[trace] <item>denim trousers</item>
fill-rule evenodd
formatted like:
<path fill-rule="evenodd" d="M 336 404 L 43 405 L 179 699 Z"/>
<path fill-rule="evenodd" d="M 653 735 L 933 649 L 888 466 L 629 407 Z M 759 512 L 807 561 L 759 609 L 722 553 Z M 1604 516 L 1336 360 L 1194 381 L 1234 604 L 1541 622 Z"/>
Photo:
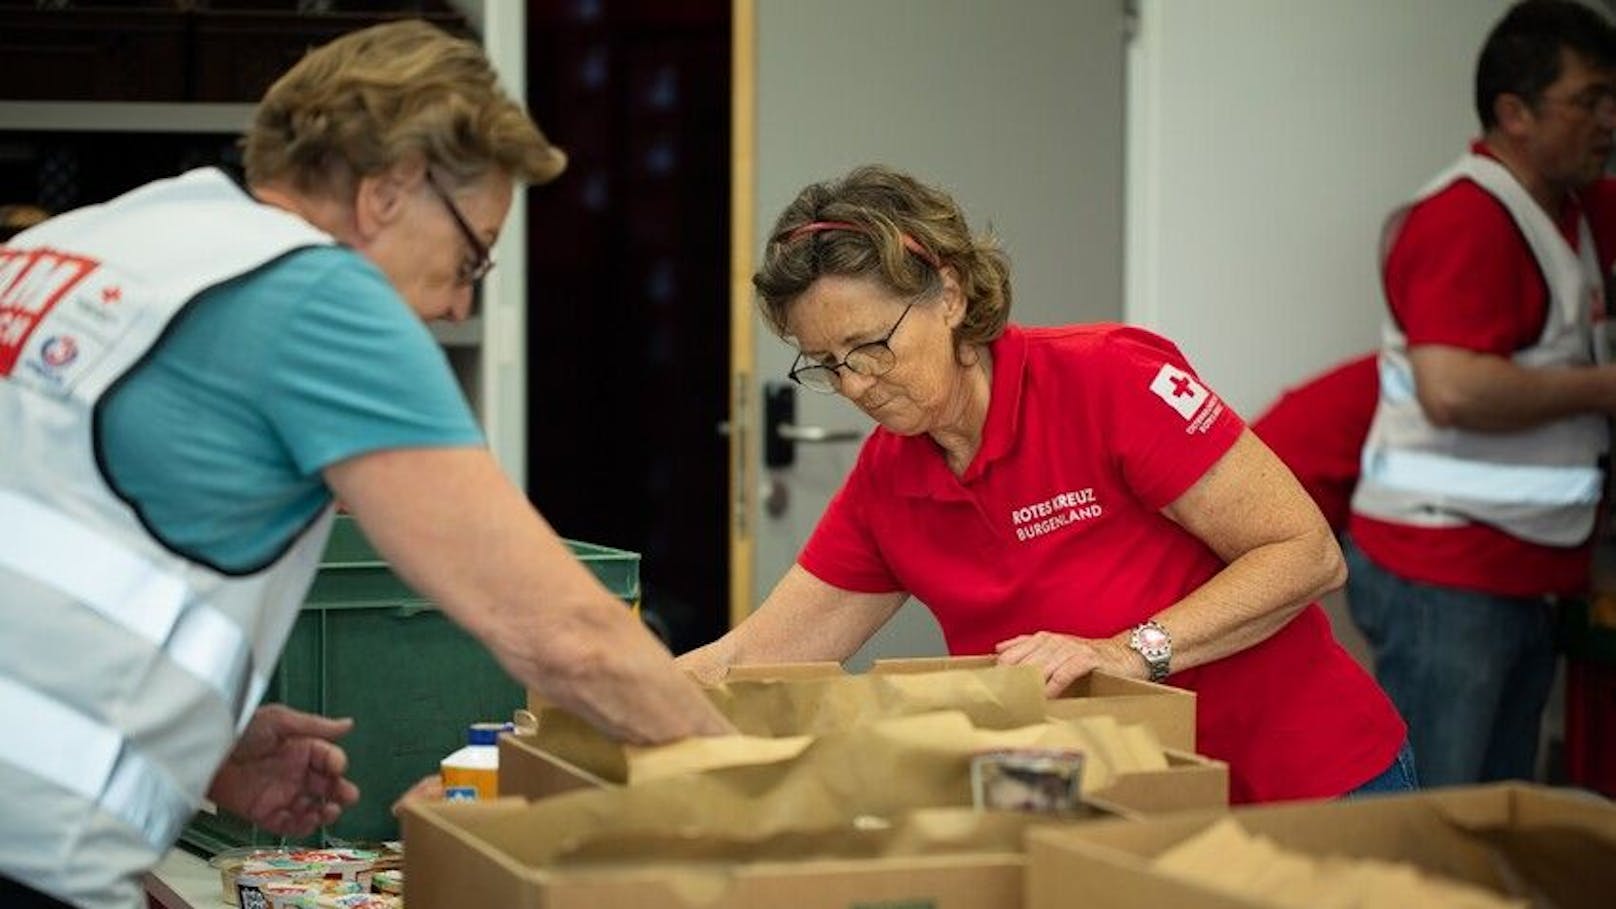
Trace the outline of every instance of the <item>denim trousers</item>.
<path fill-rule="evenodd" d="M 1418 789 L 1418 775 L 1415 759 L 1410 742 L 1405 740 L 1390 765 L 1376 777 L 1346 794 L 1349 799 L 1369 795 L 1407 793 Z"/>
<path fill-rule="evenodd" d="M 1424 788 L 1534 777 L 1543 710 L 1552 686 L 1556 662 L 1552 600 L 1547 597 L 1507 597 L 1444 587 L 1407 580 L 1375 564 L 1347 538 L 1343 540 L 1348 568 L 1347 598 L 1350 612 L 1373 649 L 1377 679 L 1403 715 L 1417 762 L 1418 783 Z"/>

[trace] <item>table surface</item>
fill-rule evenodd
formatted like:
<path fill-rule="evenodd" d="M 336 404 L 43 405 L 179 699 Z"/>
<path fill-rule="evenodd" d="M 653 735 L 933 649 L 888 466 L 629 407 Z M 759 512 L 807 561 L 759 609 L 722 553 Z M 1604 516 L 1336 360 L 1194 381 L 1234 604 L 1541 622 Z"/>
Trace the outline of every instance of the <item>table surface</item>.
<path fill-rule="evenodd" d="M 163 909 L 227 909 L 228 905 L 223 899 L 219 873 L 203 859 L 181 849 L 171 849 L 152 873 L 147 875 L 145 883 L 147 892 Z"/>

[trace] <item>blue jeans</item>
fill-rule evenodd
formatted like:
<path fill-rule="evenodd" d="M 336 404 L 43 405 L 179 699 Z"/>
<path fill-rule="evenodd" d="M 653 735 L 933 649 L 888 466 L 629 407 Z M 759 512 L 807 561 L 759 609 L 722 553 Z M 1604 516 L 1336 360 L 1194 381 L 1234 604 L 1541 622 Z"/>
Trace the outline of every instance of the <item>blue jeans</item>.
<path fill-rule="evenodd" d="M 1534 777 L 1542 714 L 1552 685 L 1555 668 L 1552 603 L 1548 597 L 1504 597 L 1410 581 L 1379 567 L 1347 539 L 1343 540 L 1349 573 L 1347 595 L 1350 612 L 1374 651 L 1377 678 L 1404 717 L 1418 762 L 1418 784 L 1426 788 Z"/>
<path fill-rule="evenodd" d="M 1418 778 L 1413 751 L 1409 741 L 1405 740 L 1390 765 L 1379 775 L 1345 795 L 1345 798 L 1354 798 L 1359 796 L 1408 792 L 1418 789 Z"/>

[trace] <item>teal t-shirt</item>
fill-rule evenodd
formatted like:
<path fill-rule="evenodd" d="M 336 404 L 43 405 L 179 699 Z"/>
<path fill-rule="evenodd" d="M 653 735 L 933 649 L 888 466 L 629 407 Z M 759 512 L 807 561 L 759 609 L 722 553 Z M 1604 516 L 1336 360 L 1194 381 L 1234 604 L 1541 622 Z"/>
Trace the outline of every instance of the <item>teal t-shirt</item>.
<path fill-rule="evenodd" d="M 366 452 L 393 448 L 481 446 L 482 436 L 441 348 L 376 267 L 354 251 L 335 246 L 300 250 L 197 296 L 150 355 L 103 398 L 98 423 L 100 453 L 111 482 L 138 508 L 147 524 L 171 547 L 228 571 L 254 570 L 272 558 L 332 499 L 320 471 L 329 465 Z"/>

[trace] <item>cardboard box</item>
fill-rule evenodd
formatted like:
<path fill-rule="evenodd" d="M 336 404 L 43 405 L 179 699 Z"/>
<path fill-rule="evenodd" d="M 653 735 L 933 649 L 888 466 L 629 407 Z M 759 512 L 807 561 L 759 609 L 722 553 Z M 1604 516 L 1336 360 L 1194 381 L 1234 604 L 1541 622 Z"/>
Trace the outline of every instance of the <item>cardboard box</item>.
<path fill-rule="evenodd" d="M 1053 719 L 1073 719 L 1103 715 L 1113 716 L 1121 723 L 1143 725 L 1153 730 L 1164 747 L 1194 753 L 1196 742 L 1196 696 L 1194 692 L 1156 683 L 1113 676 L 1096 671 L 1077 681 L 1058 698 L 1047 702 L 1047 715 Z"/>
<path fill-rule="evenodd" d="M 1226 763 L 1186 752 L 1167 749 L 1168 770 L 1125 774 L 1103 789 L 1091 794 L 1093 798 L 1127 812 L 1151 814 L 1200 809 L 1222 809 L 1228 805 L 1228 771 Z M 500 737 L 500 793 L 539 800 L 579 789 L 612 788 L 617 785 L 542 749 L 530 735 L 506 734 Z"/>
<path fill-rule="evenodd" d="M 1048 701 L 1047 714 L 1051 719 L 1071 719 L 1108 714 L 1122 723 L 1144 725 L 1154 731 L 1164 748 L 1194 752 L 1196 741 L 1195 692 L 1166 685 L 1116 676 L 1102 672 L 1093 672 L 1073 683 L 1059 697 Z M 967 657 L 908 658 L 875 660 L 870 670 L 872 674 L 929 672 L 990 667 L 996 664 L 996 658 L 989 656 Z M 814 668 L 833 664 L 782 664 L 782 668 L 802 675 L 782 675 L 777 677 L 809 677 Z M 767 672 L 769 667 L 737 667 Z"/>
<path fill-rule="evenodd" d="M 1235 818 L 1246 831 L 1271 838 L 1282 848 L 1314 856 L 1333 855 L 1408 863 L 1430 874 L 1518 897 L 1522 894 L 1510 881 L 1525 881 L 1561 909 L 1605 908 L 1616 902 L 1616 805 L 1582 793 L 1523 784 L 1500 784 L 1344 801 L 1303 803 L 1239 809 L 1232 812 L 1183 814 L 1128 822 L 1108 821 L 1028 832 L 1028 909 L 1066 909 L 1080 892 L 1084 909 L 1159 909 L 1164 906 L 1194 906 L 1209 909 L 1256 909 L 1270 905 L 1163 875 L 1150 866 L 1155 857 L 1225 818 Z"/>
<path fill-rule="evenodd" d="M 1195 692 L 1170 686 L 1095 672 L 1074 682 L 1058 698 L 1048 701 L 1048 717 L 1056 719 L 1069 719 L 1108 714 L 1122 723 L 1144 725 L 1153 730 L 1164 747 L 1189 752 L 1195 751 Z M 877 659 L 871 666 L 870 674 L 919 673 L 988 668 L 997 664 L 995 656 L 980 656 Z M 830 662 L 743 665 L 731 669 L 725 680 L 784 680 L 825 677 L 844 673 L 840 664 Z"/>
<path fill-rule="evenodd" d="M 1024 667 L 998 667 L 992 657 L 878 661 L 866 678 L 848 677 L 836 663 L 756 665 L 737 668 L 729 679 L 737 685 L 713 696 L 752 735 L 777 736 L 856 728 L 876 718 L 959 707 L 976 712 L 973 724 L 983 728 L 1017 728 L 1045 720 L 1082 720 L 1100 716 L 1151 729 L 1167 750 L 1166 768 L 1125 774 L 1090 796 L 1151 813 L 1227 806 L 1228 772 L 1225 764 L 1198 756 L 1174 744 L 1194 739 L 1194 695 L 1174 688 L 1098 674 L 1082 681 L 1067 699 L 1045 700 L 1037 672 Z M 552 708 L 540 713 L 538 736 L 506 736 L 501 743 L 501 793 L 538 799 L 581 789 L 613 786 L 627 780 L 626 752 L 571 715 Z M 968 804 L 968 793 L 949 794 L 936 804 Z M 882 681 L 881 676 L 911 676 L 933 673 L 936 677 Z"/>
<path fill-rule="evenodd" d="M 1058 698 L 1047 701 L 1047 717 L 1054 719 L 1071 719 L 1108 714 L 1124 724 L 1144 725 L 1153 731 L 1164 748 L 1194 753 L 1196 745 L 1196 693 L 1171 686 L 1096 672 L 1078 680 Z M 786 681 L 834 677 L 846 674 L 840 664 L 832 662 L 761 664 L 732 667 L 725 681 Z M 917 673 L 990 668 L 997 663 L 993 656 L 937 657 L 875 660 L 869 674 Z M 527 708 L 537 715 L 548 707 L 541 697 L 529 691 Z"/>
<path fill-rule="evenodd" d="M 974 811 L 968 761 L 981 740 L 1014 738 L 1014 731 L 980 729 L 960 710 L 881 718 L 813 736 L 792 757 L 617 785 L 545 751 L 538 736 L 508 735 L 501 739 L 501 791 L 546 797 L 470 806 L 416 803 L 407 812 L 409 906 L 644 907 L 848 906 L 1020 907 L 1022 895 L 1022 834 L 1029 825 L 1070 822 L 1037 815 Z M 1225 804 L 1227 767 L 1193 755 L 1173 753 L 1165 770 L 1118 774 L 1086 804 L 1109 803 L 1114 813 L 1198 804 Z"/>
<path fill-rule="evenodd" d="M 730 862 L 625 862 L 584 867 L 547 867 L 537 862 L 522 821 L 533 807 L 518 798 L 482 803 L 414 803 L 406 812 L 406 905 L 414 909 L 464 909 L 469 906 L 508 909 L 749 909 L 771 905 L 799 909 L 1018 909 L 1022 904 L 1026 863 L 1019 847 L 1027 826 L 1054 823 L 1045 818 L 996 816 L 995 831 L 958 851 L 858 857 L 770 858 Z M 792 838 L 782 838 L 780 849 L 796 850 Z M 957 825 L 971 823 L 966 810 Z"/>
<path fill-rule="evenodd" d="M 845 674 L 841 664 L 833 662 L 805 662 L 796 663 L 758 664 L 732 667 L 725 676 L 725 681 L 764 681 L 787 680 L 832 677 Z"/>
<path fill-rule="evenodd" d="M 1116 676 L 1096 671 L 1076 681 L 1058 697 L 1047 701 L 1046 715 L 1052 719 L 1074 719 L 1108 714 L 1124 724 L 1144 725 L 1155 733 L 1164 748 L 1194 753 L 1196 742 L 1196 696 L 1194 692 L 1162 684 Z M 873 674 L 915 673 L 991 667 L 997 663 L 993 656 L 910 658 L 876 660 L 869 671 Z M 785 664 L 797 672 L 806 673 L 823 664 Z M 747 667 L 762 672 L 768 672 L 767 667 Z"/>

